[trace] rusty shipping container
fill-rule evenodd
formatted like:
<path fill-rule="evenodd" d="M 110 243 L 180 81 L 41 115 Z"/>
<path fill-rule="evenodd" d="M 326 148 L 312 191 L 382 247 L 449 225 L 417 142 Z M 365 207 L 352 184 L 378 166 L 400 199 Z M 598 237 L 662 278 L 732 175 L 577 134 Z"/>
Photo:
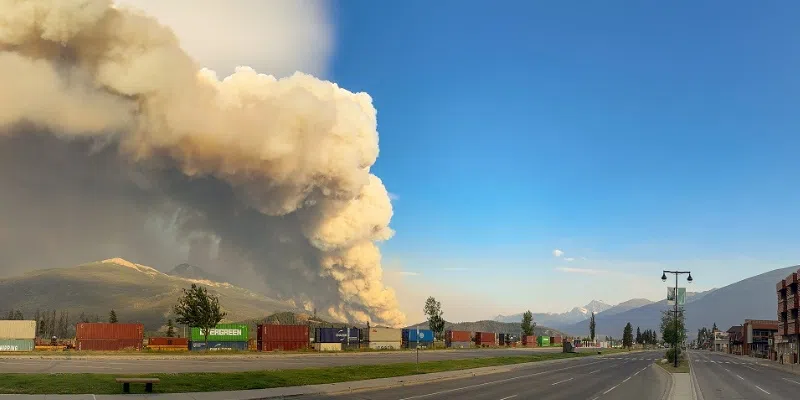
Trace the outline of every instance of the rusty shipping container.
<path fill-rule="evenodd" d="M 151 346 L 168 346 L 172 345 L 181 346 L 188 348 L 188 344 L 189 342 L 188 338 L 163 337 L 152 337 L 148 339 L 148 344 Z"/>
<path fill-rule="evenodd" d="M 555 336 L 551 338 L 551 344 L 562 344 L 563 340 L 564 339 L 560 336 Z"/>
<path fill-rule="evenodd" d="M 81 340 L 112 339 L 119 339 L 130 340 L 137 339 L 142 342 L 144 334 L 144 328 L 143 324 L 99 323 L 78 323 L 76 327 L 76 339 Z"/>
<path fill-rule="evenodd" d="M 258 341 L 258 351 L 290 351 L 305 350 L 309 348 L 309 341 L 307 340 L 305 341 Z"/>
<path fill-rule="evenodd" d="M 76 347 L 77 351 L 110 351 L 133 350 L 139 351 L 142 350 L 143 344 L 143 339 L 78 339 Z"/>
<path fill-rule="evenodd" d="M 481 346 L 496 346 L 496 334 L 491 332 L 475 332 L 475 341 L 476 345 Z"/>
<path fill-rule="evenodd" d="M 257 347 L 258 351 L 291 351 L 308 349 L 310 341 L 310 331 L 308 325 L 268 325 L 258 325 L 257 330 Z"/>
<path fill-rule="evenodd" d="M 472 336 L 471 332 L 467 331 L 457 331 L 447 330 L 445 336 L 445 341 L 449 343 L 450 342 L 469 342 L 472 340 Z"/>
<path fill-rule="evenodd" d="M 0 323 L 0 339 L 22 339 L 31 340 L 36 338 L 36 321 L 32 320 L 2 320 Z"/>
<path fill-rule="evenodd" d="M 535 335 L 523 335 L 522 337 L 522 341 L 523 345 L 532 347 L 536 347 L 537 345 L 537 340 Z"/>

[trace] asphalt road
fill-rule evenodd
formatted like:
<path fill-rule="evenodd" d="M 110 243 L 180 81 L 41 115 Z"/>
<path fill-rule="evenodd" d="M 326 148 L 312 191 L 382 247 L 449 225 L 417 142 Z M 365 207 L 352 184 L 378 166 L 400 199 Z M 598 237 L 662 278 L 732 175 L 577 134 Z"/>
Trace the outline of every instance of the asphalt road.
<path fill-rule="evenodd" d="M 705 351 L 690 351 L 689 355 L 696 378 L 704 400 L 727 399 L 758 399 L 787 400 L 800 398 L 800 376 L 761 365 L 772 361 L 728 356 L 723 354 Z"/>
<path fill-rule="evenodd" d="M 574 359 L 557 364 L 541 365 L 535 364 L 509 372 L 374 391 L 368 391 L 332 396 L 313 396 L 299 397 L 304 400 L 341 400 L 345 399 L 374 400 L 409 400 L 416 399 L 435 400 L 446 399 L 495 400 L 551 399 L 556 400 L 611 400 L 615 399 L 638 400 L 660 400 L 667 393 L 669 380 L 667 373 L 653 363 L 664 353 L 651 351 L 631 354 Z"/>
<path fill-rule="evenodd" d="M 267 354 L 232 356 L 207 356 L 203 357 L 185 356 L 167 356 L 163 358 L 156 356 L 140 356 L 133 359 L 128 356 L 115 356 L 81 357 L 77 358 L 45 356 L 40 358 L 24 357 L 0 356 L 0 373 L 125 373 L 130 374 L 194 372 L 231 372 L 256 370 L 289 369 L 354 365 L 368 365 L 412 362 L 416 362 L 416 352 L 410 351 L 396 352 L 354 353 L 323 354 L 319 353 L 289 354 Z M 562 348 L 509 348 L 505 349 L 439 350 L 419 351 L 419 362 L 430 361 L 479 358 L 518 355 L 545 352 L 560 352 Z"/>

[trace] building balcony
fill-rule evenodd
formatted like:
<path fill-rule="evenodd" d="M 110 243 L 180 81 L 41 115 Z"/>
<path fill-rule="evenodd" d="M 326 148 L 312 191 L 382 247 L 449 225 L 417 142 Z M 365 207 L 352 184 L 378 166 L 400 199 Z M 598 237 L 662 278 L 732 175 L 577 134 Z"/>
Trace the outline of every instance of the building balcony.
<path fill-rule="evenodd" d="M 792 273 L 784 280 L 787 287 L 791 285 L 796 285 L 798 282 L 798 275 L 795 271 L 795 273 Z"/>
<path fill-rule="evenodd" d="M 780 323 L 778 326 L 778 330 L 776 334 L 780 336 L 786 336 L 787 334 L 788 328 L 787 330 L 787 325 L 784 321 L 784 323 Z"/>
<path fill-rule="evenodd" d="M 794 322 L 787 323 L 786 328 L 786 335 L 794 335 L 800 333 L 800 325 L 797 320 L 791 320 Z M 780 332 L 780 327 L 779 330 Z"/>
<path fill-rule="evenodd" d="M 780 291 L 785 289 L 786 287 L 786 281 L 787 280 L 783 279 L 776 284 L 776 291 L 780 292 Z"/>
<path fill-rule="evenodd" d="M 787 301 L 785 300 L 780 300 L 778 303 L 778 312 L 779 314 L 784 313 L 788 311 L 787 305 Z"/>

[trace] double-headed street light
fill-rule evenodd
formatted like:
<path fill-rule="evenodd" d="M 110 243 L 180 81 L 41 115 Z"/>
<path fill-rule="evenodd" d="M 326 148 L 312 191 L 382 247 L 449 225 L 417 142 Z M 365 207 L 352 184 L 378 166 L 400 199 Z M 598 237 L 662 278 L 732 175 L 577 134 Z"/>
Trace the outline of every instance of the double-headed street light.
<path fill-rule="evenodd" d="M 693 280 L 692 276 L 690 271 L 673 271 L 663 270 L 661 280 L 666 283 L 667 278 L 666 273 L 670 273 L 675 275 L 674 301 L 675 305 L 674 307 L 675 319 L 675 328 L 674 351 L 674 367 L 677 368 L 678 366 L 678 340 L 679 336 L 678 313 L 678 275 L 683 274 L 688 274 L 687 282 L 691 284 Z"/>

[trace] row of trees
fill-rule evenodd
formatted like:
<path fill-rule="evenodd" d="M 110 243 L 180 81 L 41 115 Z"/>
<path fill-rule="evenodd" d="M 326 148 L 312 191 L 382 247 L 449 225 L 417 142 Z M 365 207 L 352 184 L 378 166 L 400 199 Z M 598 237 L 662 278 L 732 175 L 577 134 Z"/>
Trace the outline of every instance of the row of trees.
<path fill-rule="evenodd" d="M 636 338 L 635 340 L 637 344 L 646 345 L 654 345 L 658 344 L 657 335 L 655 331 L 649 329 L 641 332 L 639 327 L 637 327 Z"/>

